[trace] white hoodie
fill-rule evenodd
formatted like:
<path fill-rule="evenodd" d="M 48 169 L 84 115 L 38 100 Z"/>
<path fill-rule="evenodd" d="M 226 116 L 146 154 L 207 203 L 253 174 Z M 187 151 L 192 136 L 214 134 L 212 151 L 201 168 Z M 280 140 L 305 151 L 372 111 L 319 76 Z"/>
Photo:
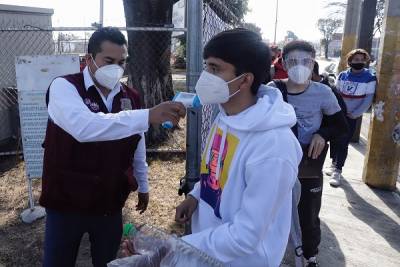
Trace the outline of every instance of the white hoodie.
<path fill-rule="evenodd" d="M 184 240 L 224 263 L 228 266 L 258 267 L 273 266 L 279 266 L 283 257 L 287 244 L 291 222 L 292 189 L 297 178 L 298 166 L 302 156 L 301 148 L 290 128 L 296 123 L 296 116 L 292 106 L 284 102 L 281 94 L 277 89 L 262 85 L 259 90 L 257 103 L 236 115 L 228 116 L 221 107 L 220 112 L 214 122 L 209 134 L 207 143 L 202 156 L 201 169 L 201 179 L 190 193 L 198 200 L 198 207 L 192 217 L 192 230 L 193 234 L 183 237 Z"/>

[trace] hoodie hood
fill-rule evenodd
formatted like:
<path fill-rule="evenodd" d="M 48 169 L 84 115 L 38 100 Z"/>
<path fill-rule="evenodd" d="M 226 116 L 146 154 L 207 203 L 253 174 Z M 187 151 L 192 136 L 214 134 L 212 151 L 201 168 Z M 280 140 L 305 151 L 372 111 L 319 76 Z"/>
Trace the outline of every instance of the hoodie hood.
<path fill-rule="evenodd" d="M 265 131 L 282 127 L 293 127 L 296 123 L 296 117 L 295 112 L 292 106 L 284 101 L 281 92 L 276 88 L 264 85 L 261 85 L 257 95 L 258 99 L 256 104 L 236 115 L 228 116 L 220 104 L 220 113 L 217 119 L 221 120 L 225 124 L 230 128 L 242 131 Z"/>
<path fill-rule="evenodd" d="M 287 127 L 289 128 L 295 125 L 297 120 L 293 107 L 284 101 L 281 93 L 278 89 L 264 85 L 261 85 L 257 94 L 258 98 L 257 103 L 236 115 L 228 116 L 225 112 L 221 105 L 219 104 L 220 112 L 215 121 L 216 125 L 222 130 L 222 135 L 219 147 L 219 151 L 224 151 L 225 147 L 225 143 L 227 136 L 228 129 L 233 129 L 244 132 L 259 132 L 277 129 L 278 128 Z M 217 160 L 216 179 L 219 180 L 222 156 L 222 153 L 219 153 Z M 208 165 L 210 163 L 211 145 L 207 145 L 205 151 L 205 158 Z M 217 127 L 211 128 L 210 137 L 214 135 Z"/>

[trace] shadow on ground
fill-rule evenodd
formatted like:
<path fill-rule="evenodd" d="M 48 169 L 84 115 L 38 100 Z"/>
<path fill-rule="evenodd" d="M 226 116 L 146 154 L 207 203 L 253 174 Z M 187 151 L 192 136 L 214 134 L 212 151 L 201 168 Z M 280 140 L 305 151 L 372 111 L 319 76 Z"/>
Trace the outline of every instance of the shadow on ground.
<path fill-rule="evenodd" d="M 400 252 L 400 226 L 393 219 L 388 216 L 383 212 L 376 208 L 361 197 L 345 179 L 343 179 L 342 187 L 344 191 L 349 204 L 351 205 L 350 211 L 354 216 L 363 221 L 390 244 L 391 247 Z M 398 215 L 400 210 L 397 200 L 390 201 L 393 197 L 392 192 L 375 189 L 371 189 L 374 193 L 382 199 L 386 199 L 385 203 Z"/>

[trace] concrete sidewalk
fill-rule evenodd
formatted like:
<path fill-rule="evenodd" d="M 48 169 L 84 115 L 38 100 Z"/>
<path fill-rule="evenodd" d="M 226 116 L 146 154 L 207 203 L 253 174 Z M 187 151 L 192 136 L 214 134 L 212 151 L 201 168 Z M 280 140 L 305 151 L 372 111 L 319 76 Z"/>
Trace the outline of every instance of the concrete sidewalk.
<path fill-rule="evenodd" d="M 322 205 L 320 216 L 321 220 L 322 239 L 318 259 L 321 267 L 351 266 L 370 267 L 380 266 L 385 267 L 400 267 L 400 183 L 397 183 L 397 191 L 391 192 L 371 188 L 362 182 L 362 175 L 366 146 L 365 135 L 360 144 L 352 144 L 349 148 L 349 155 L 343 172 L 344 180 L 342 186 L 338 188 L 334 188 L 329 185 L 329 176 L 324 176 L 324 183 Z M 282 266 L 295 266 L 291 259 L 286 258 Z M 330 160 L 328 156 L 325 166 L 330 166 Z"/>

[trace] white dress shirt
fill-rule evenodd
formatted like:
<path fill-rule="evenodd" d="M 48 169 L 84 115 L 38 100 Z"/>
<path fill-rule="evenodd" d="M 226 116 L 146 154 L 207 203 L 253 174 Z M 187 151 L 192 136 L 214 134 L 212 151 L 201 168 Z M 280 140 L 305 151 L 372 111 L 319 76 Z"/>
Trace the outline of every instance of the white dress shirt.
<path fill-rule="evenodd" d="M 149 191 L 147 174 L 148 168 L 146 160 L 146 150 L 144 134 L 148 129 L 149 125 L 148 118 L 148 109 L 122 111 L 118 113 L 108 113 L 106 114 L 102 112 L 94 113 L 86 106 L 74 85 L 63 78 L 56 78 L 50 86 L 49 95 L 48 112 L 50 117 L 54 123 L 71 135 L 79 142 L 90 142 L 116 140 L 124 138 L 138 133 L 141 137 L 134 155 L 133 165 L 134 169 L 134 175 L 138 183 L 138 192 L 145 193 Z M 121 91 L 121 85 L 119 82 L 106 98 L 94 84 L 87 67 L 83 71 L 84 81 L 86 90 L 92 86 L 96 88 L 108 110 L 111 111 L 114 97 Z"/>

